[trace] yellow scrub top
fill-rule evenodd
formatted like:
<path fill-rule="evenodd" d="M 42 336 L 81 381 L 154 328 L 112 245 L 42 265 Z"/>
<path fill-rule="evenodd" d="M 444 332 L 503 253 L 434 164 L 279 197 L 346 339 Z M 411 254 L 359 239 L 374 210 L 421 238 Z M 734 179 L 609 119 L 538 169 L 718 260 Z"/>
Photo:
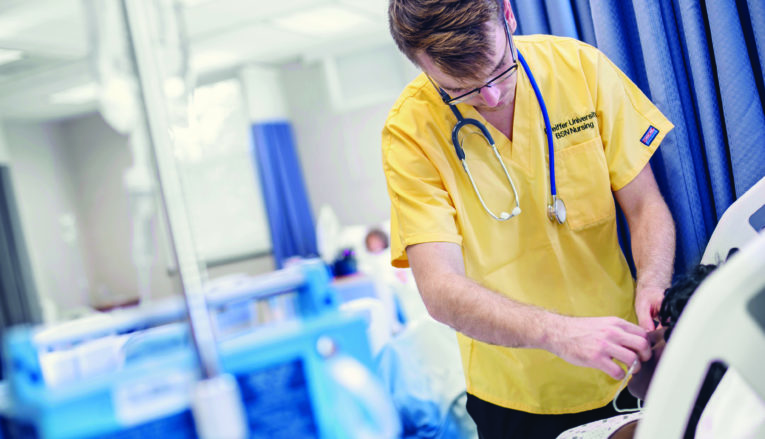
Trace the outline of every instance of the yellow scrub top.
<path fill-rule="evenodd" d="M 423 74 L 407 86 L 389 113 L 382 135 L 383 162 L 391 203 L 391 256 L 394 267 L 408 267 L 406 246 L 427 242 L 451 242 L 461 245 L 467 276 L 487 288 L 519 302 L 536 305 L 561 314 L 576 316 L 616 316 L 636 323 L 634 307 L 634 281 L 618 243 L 613 192 L 622 188 L 638 175 L 673 126 L 641 91 L 598 50 L 574 39 L 539 35 L 515 37 L 516 45 L 525 58 L 543 94 L 553 129 L 557 189 L 567 208 L 567 221 L 562 225 L 549 221 L 546 211 L 550 195 L 547 146 L 542 113 L 523 67 L 518 68 L 512 142 L 468 104 L 457 105 L 465 118 L 475 118 L 487 126 L 518 189 L 522 214 L 505 222 L 496 221 L 484 211 L 454 151 L 450 135 L 457 119 Z M 496 405 L 539 414 L 571 413 L 602 407 L 611 400 L 620 384 L 598 369 L 575 366 L 546 351 L 490 345 L 458 333 L 458 340 L 469 393 Z M 471 172 L 490 210 L 510 212 L 514 205 L 514 195 L 491 149 L 478 136 L 466 135 L 464 147 Z"/>

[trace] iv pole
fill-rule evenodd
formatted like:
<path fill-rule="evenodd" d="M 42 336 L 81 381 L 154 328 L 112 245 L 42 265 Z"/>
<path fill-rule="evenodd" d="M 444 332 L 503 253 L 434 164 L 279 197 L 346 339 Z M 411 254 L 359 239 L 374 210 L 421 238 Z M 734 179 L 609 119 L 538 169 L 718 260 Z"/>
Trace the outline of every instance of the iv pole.
<path fill-rule="evenodd" d="M 188 216 L 182 193 L 180 177 L 174 158 L 173 152 L 176 146 L 170 136 L 172 126 L 170 102 L 164 88 L 167 78 L 157 48 L 170 39 L 158 38 L 150 24 L 161 24 L 164 29 L 177 27 L 177 14 L 173 13 L 159 16 L 159 12 L 175 11 L 176 6 L 169 0 L 122 0 L 121 4 L 130 45 L 129 52 L 136 69 L 136 74 L 140 87 L 144 121 L 148 129 L 147 142 L 152 151 L 155 162 L 162 210 L 168 225 L 168 232 L 184 295 L 192 337 L 202 371 L 202 379 L 196 386 L 192 400 L 192 408 L 198 433 L 202 437 L 246 437 L 247 433 L 244 411 L 236 382 L 230 375 L 222 374 L 216 343 L 204 294 L 202 280 Z M 188 90 L 181 97 L 187 97 Z"/>

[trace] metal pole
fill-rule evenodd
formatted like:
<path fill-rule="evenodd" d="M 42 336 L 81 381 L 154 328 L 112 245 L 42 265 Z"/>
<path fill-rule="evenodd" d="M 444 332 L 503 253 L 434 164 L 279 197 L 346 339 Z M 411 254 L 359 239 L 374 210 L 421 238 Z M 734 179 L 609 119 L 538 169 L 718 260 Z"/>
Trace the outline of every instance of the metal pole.
<path fill-rule="evenodd" d="M 153 45 L 151 24 L 156 22 L 149 9 L 155 3 L 145 0 L 121 0 L 129 43 L 129 53 L 135 66 L 137 79 L 140 86 L 145 122 L 149 133 L 147 140 L 154 157 L 163 213 L 165 217 L 185 299 L 192 336 L 204 378 L 211 378 L 220 374 L 220 366 L 215 339 L 203 291 L 201 275 L 186 207 L 183 198 L 180 178 L 173 153 L 175 146 L 170 136 L 172 126 L 168 112 L 168 101 L 164 92 L 165 76 L 156 49 Z"/>

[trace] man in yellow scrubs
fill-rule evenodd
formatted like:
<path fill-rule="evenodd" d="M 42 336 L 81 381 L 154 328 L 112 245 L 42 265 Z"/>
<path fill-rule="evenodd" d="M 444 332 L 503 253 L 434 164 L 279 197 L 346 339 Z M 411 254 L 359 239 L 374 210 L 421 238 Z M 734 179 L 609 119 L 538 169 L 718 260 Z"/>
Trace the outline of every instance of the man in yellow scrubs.
<path fill-rule="evenodd" d="M 651 357 L 646 336 L 670 279 L 674 254 L 674 224 L 647 162 L 673 126 L 632 82 L 597 49 L 572 39 L 541 35 L 512 37 L 517 25 L 508 0 L 390 0 L 390 30 L 398 46 L 424 72 L 406 87 L 390 112 L 382 134 L 383 161 L 391 203 L 391 254 L 394 267 L 411 267 L 424 302 L 431 316 L 457 330 L 468 393 L 468 411 L 476 422 L 481 437 L 545 438 L 579 424 L 612 415 L 610 404 L 628 367 Z M 554 173 L 558 196 L 565 204 L 567 215 L 562 222 L 547 213 L 552 196 L 545 122 L 527 71 L 518 64 L 519 52 L 526 61 L 546 102 L 554 145 Z M 462 128 L 457 136 L 481 200 L 455 151 L 451 136 L 459 114 L 484 124 L 496 144 L 501 163 L 475 126 Z M 625 213 L 630 229 L 638 279 L 633 279 L 617 240 L 614 197 Z M 515 216 L 488 214 L 512 211 L 517 202 L 521 213 Z M 518 197 L 505 176 L 503 165 L 514 182 Z"/>

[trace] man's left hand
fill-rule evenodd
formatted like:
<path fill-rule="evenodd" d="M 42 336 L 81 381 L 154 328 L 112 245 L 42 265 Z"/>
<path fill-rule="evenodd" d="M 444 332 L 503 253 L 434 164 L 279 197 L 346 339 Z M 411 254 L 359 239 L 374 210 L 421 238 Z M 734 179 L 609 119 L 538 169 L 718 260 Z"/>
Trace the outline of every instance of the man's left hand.
<path fill-rule="evenodd" d="M 666 287 L 670 286 L 675 250 L 675 231 L 671 214 L 661 195 L 651 169 L 650 164 L 646 164 L 639 174 L 628 184 L 614 193 L 629 225 L 632 253 L 636 269 L 637 285 L 635 305 L 639 326 L 647 331 L 655 330 L 654 319 L 658 314 Z"/>
<path fill-rule="evenodd" d="M 654 320 L 658 315 L 664 295 L 665 288 L 647 287 L 638 288 L 636 292 L 635 307 L 639 326 L 647 331 L 651 331 L 655 329 Z"/>

